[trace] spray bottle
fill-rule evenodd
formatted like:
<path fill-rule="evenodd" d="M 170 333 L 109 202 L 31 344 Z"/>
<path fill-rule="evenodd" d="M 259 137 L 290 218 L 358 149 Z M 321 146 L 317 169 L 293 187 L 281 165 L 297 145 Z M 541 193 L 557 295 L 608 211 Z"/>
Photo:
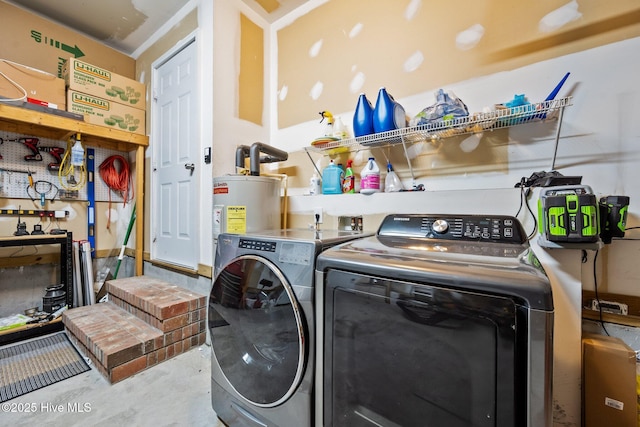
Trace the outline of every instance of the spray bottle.
<path fill-rule="evenodd" d="M 343 184 L 343 193 L 348 194 L 355 193 L 355 176 L 352 167 L 353 162 L 350 158 L 347 162 L 347 167 L 345 171 L 344 179 Z"/>
<path fill-rule="evenodd" d="M 318 113 L 320 114 L 322 118 L 320 122 L 322 124 L 325 120 L 326 118 L 326 121 L 324 125 L 323 136 L 328 137 L 334 137 L 334 118 L 331 112 L 325 110 Z"/>

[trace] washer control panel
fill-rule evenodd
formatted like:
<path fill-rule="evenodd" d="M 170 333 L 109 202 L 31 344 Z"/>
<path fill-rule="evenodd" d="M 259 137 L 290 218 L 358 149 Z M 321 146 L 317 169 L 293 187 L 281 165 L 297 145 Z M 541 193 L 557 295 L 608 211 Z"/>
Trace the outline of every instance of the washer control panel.
<path fill-rule="evenodd" d="M 239 248 L 260 252 L 268 252 L 275 253 L 279 262 L 286 263 L 304 265 L 310 265 L 313 260 L 314 252 L 314 244 L 283 241 L 278 242 L 274 241 L 255 239 L 241 238 L 238 243 Z"/>
<path fill-rule="evenodd" d="M 271 241 L 267 241 L 252 239 L 239 239 L 239 247 L 245 249 L 255 250 L 259 251 L 276 252 L 276 242 Z"/>
<path fill-rule="evenodd" d="M 521 244 L 527 240 L 521 224 L 515 217 L 495 215 L 449 215 L 393 214 L 387 216 L 383 221 L 378 231 L 377 236 L 389 236 L 436 239 L 512 243 Z"/>

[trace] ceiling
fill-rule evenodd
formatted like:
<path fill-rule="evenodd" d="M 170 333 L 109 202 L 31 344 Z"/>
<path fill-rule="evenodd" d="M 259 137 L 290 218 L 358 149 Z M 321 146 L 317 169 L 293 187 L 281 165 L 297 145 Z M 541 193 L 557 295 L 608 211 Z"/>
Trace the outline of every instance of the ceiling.
<path fill-rule="evenodd" d="M 195 0 L 112 0 L 106 1 L 92 0 L 3 0 L 7 3 L 15 5 L 86 35 L 106 45 L 130 56 L 160 28 L 173 17 L 185 6 Z M 266 20 L 272 22 L 306 1 L 304 0 L 241 0 L 248 6 Z"/>

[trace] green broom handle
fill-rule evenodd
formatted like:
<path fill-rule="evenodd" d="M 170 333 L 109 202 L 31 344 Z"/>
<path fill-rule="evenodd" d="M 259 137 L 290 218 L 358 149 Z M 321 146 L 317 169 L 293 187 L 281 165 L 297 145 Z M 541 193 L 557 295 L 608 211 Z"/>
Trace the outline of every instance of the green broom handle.
<path fill-rule="evenodd" d="M 124 257 L 125 250 L 136 218 L 136 205 L 134 204 L 125 237 L 118 259 L 115 270 L 113 278 L 116 279 L 122 261 Z"/>

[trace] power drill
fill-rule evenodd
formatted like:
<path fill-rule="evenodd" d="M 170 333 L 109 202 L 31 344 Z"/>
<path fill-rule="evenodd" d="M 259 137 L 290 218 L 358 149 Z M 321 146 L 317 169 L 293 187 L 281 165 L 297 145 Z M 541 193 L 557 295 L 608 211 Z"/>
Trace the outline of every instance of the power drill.
<path fill-rule="evenodd" d="M 42 155 L 41 155 L 38 147 L 39 139 L 34 137 L 20 137 L 22 138 L 12 139 L 8 141 L 16 142 L 24 144 L 33 154 L 24 156 L 24 161 L 42 161 Z"/>
<path fill-rule="evenodd" d="M 50 154 L 50 155 L 54 157 L 55 161 L 48 164 L 47 167 L 49 171 L 58 171 L 60 168 L 62 160 L 62 156 L 66 150 L 64 148 L 55 146 L 42 146 L 38 148 L 42 152 L 46 152 Z"/>

